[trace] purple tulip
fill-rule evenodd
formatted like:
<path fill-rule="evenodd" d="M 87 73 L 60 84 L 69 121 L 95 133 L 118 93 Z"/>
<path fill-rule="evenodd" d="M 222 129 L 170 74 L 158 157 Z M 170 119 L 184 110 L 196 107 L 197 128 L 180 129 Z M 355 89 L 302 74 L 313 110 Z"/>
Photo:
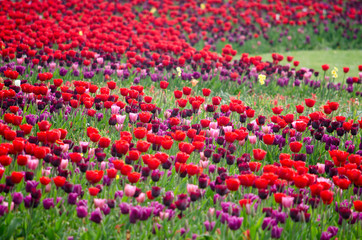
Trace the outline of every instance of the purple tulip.
<path fill-rule="evenodd" d="M 271 231 L 271 237 L 277 239 L 279 239 L 281 236 L 283 229 L 282 227 L 274 226 Z"/>
<path fill-rule="evenodd" d="M 213 222 L 205 221 L 204 223 L 206 230 L 210 232 L 211 231 L 213 230 L 216 223 L 217 222 Z"/>
<path fill-rule="evenodd" d="M 239 229 L 240 228 L 243 221 L 243 218 L 241 217 L 232 216 L 230 217 L 229 217 L 227 221 L 228 221 L 228 226 L 231 230 L 235 230 L 234 231 Z"/>
<path fill-rule="evenodd" d="M 47 209 L 53 208 L 55 207 L 54 203 L 54 199 L 52 198 L 47 198 L 43 200 L 43 205 L 44 209 L 49 210 Z"/>
<path fill-rule="evenodd" d="M 91 213 L 90 220 L 94 222 L 99 224 L 102 220 L 103 217 L 102 216 L 101 210 L 99 208 L 95 208 L 97 209 Z"/>
<path fill-rule="evenodd" d="M 87 207 L 83 206 L 78 206 L 76 209 L 78 218 L 83 218 L 87 217 L 88 214 Z"/>
<path fill-rule="evenodd" d="M 23 199 L 23 194 L 20 192 L 16 192 L 12 194 L 13 201 L 15 205 L 20 205 L 22 203 Z"/>

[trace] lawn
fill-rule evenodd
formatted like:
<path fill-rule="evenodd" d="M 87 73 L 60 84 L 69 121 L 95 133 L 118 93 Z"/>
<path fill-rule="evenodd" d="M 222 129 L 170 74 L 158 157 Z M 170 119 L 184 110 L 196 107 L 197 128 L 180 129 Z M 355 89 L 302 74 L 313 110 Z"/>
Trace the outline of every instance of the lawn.
<path fill-rule="evenodd" d="M 318 50 L 314 51 L 296 51 L 280 53 L 285 57 L 283 61 L 284 63 L 286 60 L 286 56 L 293 56 L 295 61 L 299 61 L 300 63 L 299 67 L 303 67 L 312 68 L 318 71 L 322 71 L 321 65 L 325 64 L 329 64 L 331 70 L 335 67 L 337 67 L 339 71 L 339 79 L 341 80 L 342 75 L 343 71 L 343 67 L 349 67 L 350 70 L 347 76 L 358 76 L 358 66 L 361 61 L 362 54 L 362 50 Z M 261 54 L 263 60 L 272 61 L 271 52 L 266 54 Z"/>

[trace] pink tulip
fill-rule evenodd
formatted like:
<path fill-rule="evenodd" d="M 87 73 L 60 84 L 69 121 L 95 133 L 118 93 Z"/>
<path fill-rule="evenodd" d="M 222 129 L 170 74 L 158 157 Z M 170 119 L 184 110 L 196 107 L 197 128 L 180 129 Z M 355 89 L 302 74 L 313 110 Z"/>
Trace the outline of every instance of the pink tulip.
<path fill-rule="evenodd" d="M 100 169 L 104 171 L 105 170 L 108 168 L 108 162 L 103 161 L 102 163 L 101 161 L 100 168 Z"/>
<path fill-rule="evenodd" d="M 318 170 L 317 170 L 319 174 L 324 174 L 325 172 L 325 164 L 319 163 L 317 163 Z"/>
<path fill-rule="evenodd" d="M 105 206 L 106 200 L 107 199 L 94 199 L 94 202 L 95 208 L 103 208 L 104 204 Z"/>
<path fill-rule="evenodd" d="M 118 124 L 123 124 L 125 120 L 126 116 L 124 115 L 118 115 L 120 114 L 116 115 L 116 120 Z"/>
<path fill-rule="evenodd" d="M 256 144 L 257 139 L 255 135 L 253 136 L 249 136 L 248 138 L 250 143 L 252 144 Z"/>
<path fill-rule="evenodd" d="M 24 59 L 22 58 L 17 58 L 17 64 L 20 65 L 24 62 Z"/>
<path fill-rule="evenodd" d="M 66 169 L 68 165 L 68 163 L 69 161 L 65 159 L 62 159 L 60 166 L 61 169 Z"/>
<path fill-rule="evenodd" d="M 123 124 L 118 124 L 116 125 L 115 126 L 116 130 L 119 132 L 122 130 L 123 126 Z"/>
<path fill-rule="evenodd" d="M 98 58 L 97 59 L 97 63 L 99 64 L 103 64 L 104 60 L 104 59 L 100 57 Z"/>
<path fill-rule="evenodd" d="M 48 169 L 42 169 L 42 174 L 43 176 L 47 176 L 50 175 L 51 167 L 46 168 Z"/>
<path fill-rule="evenodd" d="M 90 148 L 88 152 L 88 156 L 91 158 L 93 158 L 95 155 L 95 148 Z"/>
<path fill-rule="evenodd" d="M 196 192 L 198 190 L 198 186 L 196 185 L 191 184 L 187 184 L 187 190 L 188 194 L 193 193 L 191 192 Z"/>
<path fill-rule="evenodd" d="M 245 144 L 245 139 L 241 140 L 243 141 L 238 141 L 239 146 L 244 146 Z"/>
<path fill-rule="evenodd" d="M 268 126 L 262 126 L 262 130 L 265 134 L 269 134 L 270 132 L 270 127 Z"/>
<path fill-rule="evenodd" d="M 137 202 L 139 203 L 143 203 L 145 200 L 146 195 L 143 193 L 141 193 L 136 199 Z"/>
<path fill-rule="evenodd" d="M 232 126 L 224 126 L 223 129 L 225 133 L 228 132 L 232 132 Z"/>
<path fill-rule="evenodd" d="M 218 137 L 219 135 L 220 129 L 211 129 L 210 132 L 210 137 L 214 138 L 214 139 Z"/>
<path fill-rule="evenodd" d="M 51 191 L 51 182 L 49 185 L 48 183 L 45 187 L 45 192 L 48 193 Z"/>
<path fill-rule="evenodd" d="M 170 212 L 160 212 L 159 215 L 161 220 L 169 219 L 170 214 L 168 213 Z"/>
<path fill-rule="evenodd" d="M 211 130 L 212 129 L 216 129 L 217 127 L 217 122 L 210 122 L 209 126 Z"/>
<path fill-rule="evenodd" d="M 129 118 L 131 123 L 132 122 L 133 123 L 137 121 L 138 114 L 134 113 L 129 113 Z"/>
<path fill-rule="evenodd" d="M 112 105 L 111 108 L 111 114 L 118 114 L 119 113 L 120 107 L 116 105 Z"/>
<path fill-rule="evenodd" d="M 291 208 L 294 202 L 294 197 L 293 197 L 285 196 L 287 197 L 282 197 L 282 206 L 285 208 Z"/>
<path fill-rule="evenodd" d="M 136 191 L 136 187 L 128 184 L 126 184 L 124 191 L 125 195 L 129 197 L 133 197 L 134 196 Z"/>
<path fill-rule="evenodd" d="M 63 153 L 66 152 L 68 152 L 69 148 L 69 144 L 63 144 L 65 145 L 60 145 L 60 147 Z"/>
<path fill-rule="evenodd" d="M 207 160 L 203 161 L 205 160 L 200 160 L 199 165 L 203 168 L 207 168 L 207 167 L 209 163 L 209 161 Z"/>
<path fill-rule="evenodd" d="M 213 216 L 215 212 L 215 208 L 209 208 L 209 213 L 212 217 Z"/>

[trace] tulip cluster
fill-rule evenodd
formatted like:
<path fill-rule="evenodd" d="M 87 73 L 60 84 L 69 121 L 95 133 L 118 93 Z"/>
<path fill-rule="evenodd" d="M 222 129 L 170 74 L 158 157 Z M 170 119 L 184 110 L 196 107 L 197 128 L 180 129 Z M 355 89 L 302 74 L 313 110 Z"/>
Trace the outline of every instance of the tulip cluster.
<path fill-rule="evenodd" d="M 0 18 L 4 23 L 0 27 L 0 111 L 0 234 L 4 239 L 17 238 L 68 238 L 105 239 L 118 237 L 123 239 L 198 238 L 294 239 L 321 239 L 344 238 L 347 234 L 353 239 L 360 239 L 362 219 L 362 116 L 359 107 L 362 76 L 343 75 L 343 82 L 336 82 L 338 70 L 322 65 L 322 74 L 313 69 L 299 68 L 299 62 L 289 55 L 283 64 L 284 56 L 273 52 L 273 62 L 263 61 L 261 57 L 245 53 L 237 55 L 240 48 L 262 37 L 271 46 L 275 45 L 274 34 L 282 41 L 291 32 L 309 42 L 314 38 L 304 34 L 310 31 L 328 38 L 328 27 L 343 28 L 342 38 L 348 39 L 349 47 L 360 44 L 359 30 L 361 3 L 357 1 L 318 3 L 297 0 L 290 3 L 251 3 L 214 1 L 181 3 L 149 1 L 108 2 L 104 1 L 69 2 L 7 1 L 2 2 Z M 218 49 L 219 42 L 229 42 Z M 348 74 L 350 68 L 344 68 L 343 73 Z"/>

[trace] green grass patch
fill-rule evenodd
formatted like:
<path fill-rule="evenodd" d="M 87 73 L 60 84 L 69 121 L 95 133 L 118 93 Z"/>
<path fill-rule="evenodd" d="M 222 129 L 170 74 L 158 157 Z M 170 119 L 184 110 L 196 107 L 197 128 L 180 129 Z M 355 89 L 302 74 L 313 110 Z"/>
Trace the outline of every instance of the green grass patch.
<path fill-rule="evenodd" d="M 287 56 L 294 56 L 293 62 L 295 60 L 300 62 L 299 68 L 304 67 L 308 68 L 312 68 L 316 71 L 322 72 L 323 71 L 321 66 L 324 64 L 328 64 L 330 67 L 327 74 L 331 75 L 330 71 L 335 67 L 339 69 L 338 76 L 338 80 L 343 81 L 344 74 L 343 71 L 343 67 L 349 67 L 350 71 L 346 75 L 346 77 L 352 76 L 350 77 L 358 76 L 358 65 L 362 65 L 362 50 L 317 50 L 313 51 L 294 51 L 281 53 L 284 57 L 282 64 L 285 64 Z M 263 58 L 264 61 L 272 61 L 271 52 L 266 54 L 260 54 Z"/>

